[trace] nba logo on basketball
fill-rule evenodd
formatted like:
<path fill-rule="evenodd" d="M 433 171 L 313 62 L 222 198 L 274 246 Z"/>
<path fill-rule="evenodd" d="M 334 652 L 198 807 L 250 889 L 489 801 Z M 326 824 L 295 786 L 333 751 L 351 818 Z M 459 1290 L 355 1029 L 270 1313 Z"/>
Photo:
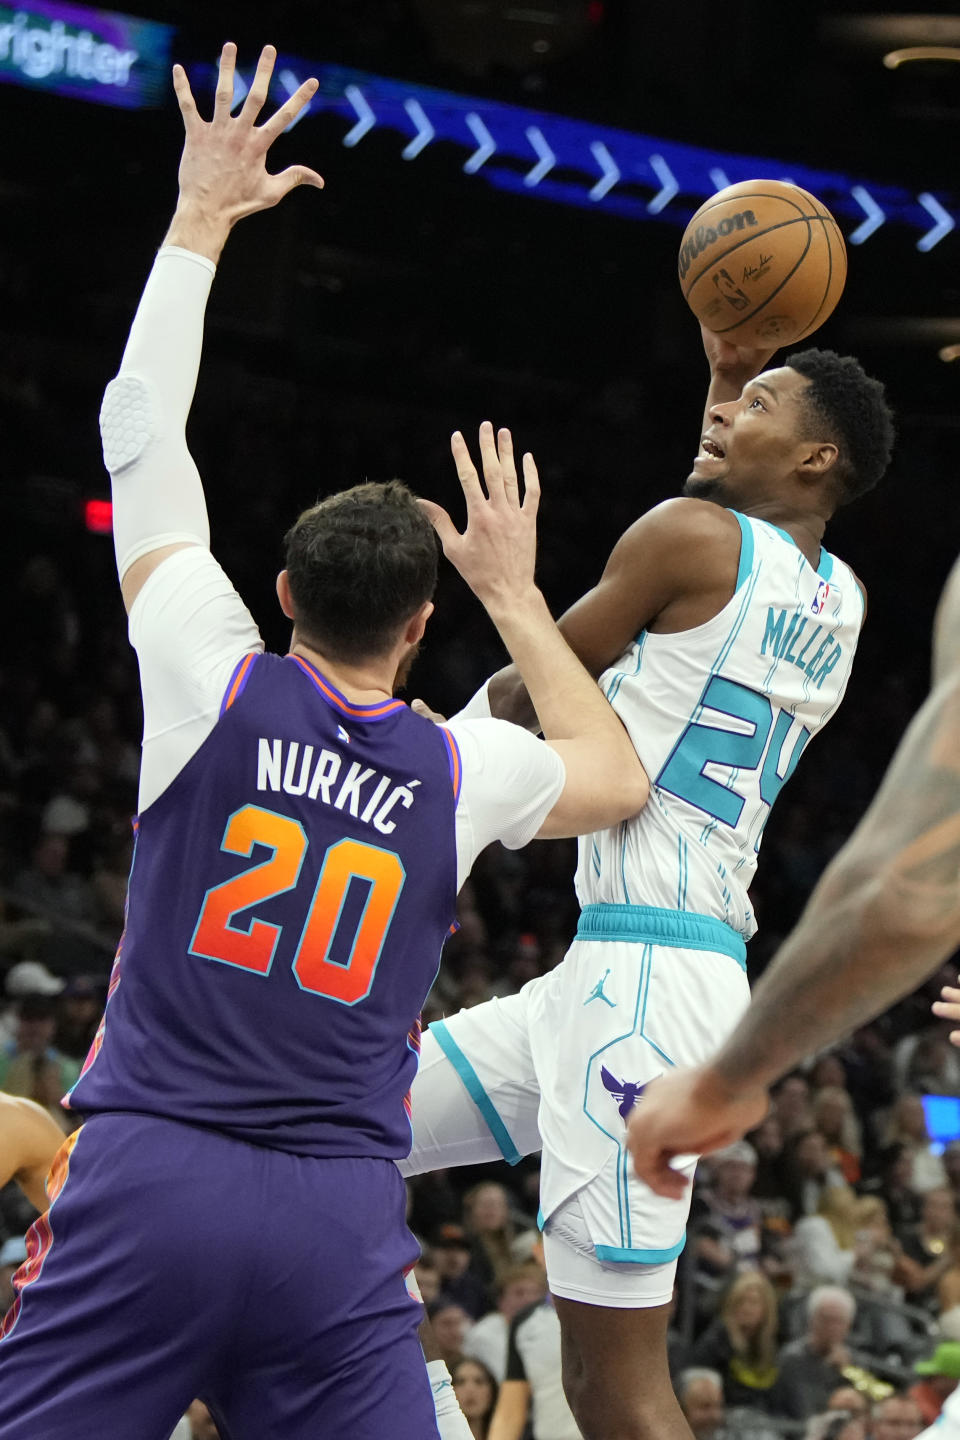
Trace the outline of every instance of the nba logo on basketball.
<path fill-rule="evenodd" d="M 818 584 L 817 590 L 814 598 L 811 604 L 812 613 L 816 615 L 821 613 L 823 610 L 830 592 L 830 585 L 822 579 Z"/>

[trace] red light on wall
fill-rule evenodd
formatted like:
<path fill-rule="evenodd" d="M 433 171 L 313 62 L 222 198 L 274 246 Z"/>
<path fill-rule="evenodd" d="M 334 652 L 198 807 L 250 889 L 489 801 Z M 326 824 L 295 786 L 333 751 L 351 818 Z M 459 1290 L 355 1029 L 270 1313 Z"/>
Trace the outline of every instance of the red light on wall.
<path fill-rule="evenodd" d="M 112 530 L 112 501 L 103 499 L 87 499 L 84 506 L 84 516 L 86 529 L 92 534 L 110 534 Z"/>
<path fill-rule="evenodd" d="M 590 0 L 587 10 L 588 21 L 592 24 L 597 25 L 601 24 L 604 18 L 605 10 L 604 0 Z"/>

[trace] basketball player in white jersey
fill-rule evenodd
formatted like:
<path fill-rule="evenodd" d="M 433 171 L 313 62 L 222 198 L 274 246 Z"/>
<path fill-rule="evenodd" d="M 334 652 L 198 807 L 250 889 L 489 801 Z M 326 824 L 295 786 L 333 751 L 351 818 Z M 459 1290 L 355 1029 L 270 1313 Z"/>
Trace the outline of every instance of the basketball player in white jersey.
<path fill-rule="evenodd" d="M 430 1027 L 413 1093 L 414 1149 L 403 1173 L 523 1155 L 542 1146 L 541 1215 L 548 1273 L 563 1331 L 565 1390 L 586 1440 L 669 1440 L 690 1434 L 670 1387 L 664 1340 L 677 1257 L 683 1246 L 688 1199 L 657 1197 L 631 1173 L 625 1141 L 627 1117 L 651 1080 L 711 1055 L 748 1005 L 744 944 L 756 928 L 747 892 L 768 812 L 810 738 L 826 723 L 843 698 L 864 614 L 864 593 L 851 569 L 821 546 L 826 523 L 835 510 L 875 484 L 888 464 L 893 429 L 881 388 L 851 359 L 809 350 L 755 378 L 769 356 L 742 352 L 706 336 L 712 374 L 703 438 L 682 498 L 661 504 L 634 524 L 616 546 L 599 583 L 559 624 L 618 712 L 653 783 L 651 801 L 634 820 L 581 839 L 576 885 L 583 912 L 576 939 L 562 965 L 505 1000 L 490 1001 Z M 464 712 L 529 721 L 531 712 L 513 668 L 496 675 Z M 480 443 L 486 474 L 516 483 L 510 436 L 483 426 Z M 473 471 L 465 445 L 454 440 L 460 477 Z M 442 512 L 434 521 L 446 546 L 451 526 Z"/>
<path fill-rule="evenodd" d="M 960 945 L 960 562 L 945 586 L 934 629 L 933 671 L 930 695 L 904 735 L 873 803 L 853 835 L 828 866 L 799 921 L 763 975 L 749 1009 L 719 1053 L 702 1065 L 664 1080 L 630 1119 L 630 1147 L 637 1172 L 660 1195 L 671 1199 L 686 1189 L 683 1171 L 672 1168 L 678 1154 L 724 1147 L 757 1123 L 767 1109 L 769 1086 L 806 1056 L 835 1042 L 915 989 Z M 920 1440 L 960 1440 L 960 1392 L 949 1396 L 938 1420 Z M 932 1008 L 940 1018 L 960 1022 L 960 989 L 949 986 Z"/>

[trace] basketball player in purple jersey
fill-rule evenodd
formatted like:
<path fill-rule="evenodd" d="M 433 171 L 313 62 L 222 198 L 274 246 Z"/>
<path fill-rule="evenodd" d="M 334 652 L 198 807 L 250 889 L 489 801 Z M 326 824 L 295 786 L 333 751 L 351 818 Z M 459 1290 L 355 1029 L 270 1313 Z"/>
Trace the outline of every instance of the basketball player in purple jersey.
<path fill-rule="evenodd" d="M 118 569 L 141 673 L 145 725 L 136 842 L 125 926 L 103 1022 L 68 1105 L 88 1117 L 56 1156 L 49 1183 L 50 1208 L 33 1229 L 0 1340 L 0 1440 L 166 1440 L 189 1401 L 203 1397 L 228 1440 L 424 1440 L 439 1433 L 416 1331 L 422 1314 L 402 1280 L 418 1249 L 404 1222 L 404 1187 L 395 1164 L 411 1147 L 407 1096 L 417 1067 L 420 1008 L 433 980 L 461 881 L 490 840 L 517 848 L 535 835 L 569 835 L 628 817 L 646 802 L 648 782 L 622 726 L 558 632 L 533 581 L 538 480 L 528 456 L 522 504 L 506 432 L 482 431 L 488 499 L 457 441 L 469 525 L 444 537 L 448 553 L 487 609 L 525 679 L 549 744 L 501 721 L 466 721 L 438 728 L 393 697 L 431 613 L 438 549 L 428 516 L 401 484 L 359 486 L 308 509 L 288 532 L 278 597 L 294 628 L 288 656 L 265 655 L 257 628 L 211 553 L 202 487 L 183 435 L 200 359 L 203 316 L 215 264 L 234 222 L 321 178 L 300 166 L 269 176 L 266 152 L 317 89 L 312 79 L 258 128 L 276 53 L 266 48 L 239 116 L 231 118 L 235 47 L 224 47 L 212 124 L 200 120 L 183 69 L 173 71 L 186 131 L 177 210 L 142 297 L 118 377 L 107 388 L 100 420 L 112 480 Z"/>

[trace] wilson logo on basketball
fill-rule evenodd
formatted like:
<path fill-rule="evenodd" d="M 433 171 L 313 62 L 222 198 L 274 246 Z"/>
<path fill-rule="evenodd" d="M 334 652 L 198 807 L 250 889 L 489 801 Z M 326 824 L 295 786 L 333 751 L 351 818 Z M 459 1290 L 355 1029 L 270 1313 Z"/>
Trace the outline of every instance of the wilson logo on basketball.
<path fill-rule="evenodd" d="M 682 281 L 688 272 L 693 261 L 719 239 L 750 226 L 756 227 L 757 221 L 753 210 L 749 209 L 725 217 L 714 226 L 700 225 L 684 243 L 680 251 L 678 261 L 679 276 Z"/>

